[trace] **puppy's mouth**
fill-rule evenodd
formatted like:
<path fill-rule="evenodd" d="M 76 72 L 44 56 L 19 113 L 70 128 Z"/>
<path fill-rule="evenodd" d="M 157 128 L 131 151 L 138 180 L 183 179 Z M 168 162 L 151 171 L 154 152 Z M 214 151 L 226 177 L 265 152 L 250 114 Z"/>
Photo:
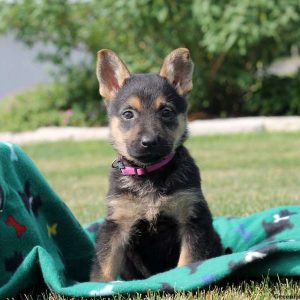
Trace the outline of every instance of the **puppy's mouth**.
<path fill-rule="evenodd" d="M 154 151 L 147 151 L 139 152 L 133 151 L 130 153 L 129 153 L 132 158 L 134 159 L 135 163 L 145 165 L 147 165 L 155 163 L 163 159 L 167 156 L 172 152 L 172 149 L 168 147 L 166 148 L 161 149 Z"/>
<path fill-rule="evenodd" d="M 157 162 L 162 159 L 164 158 L 164 156 L 158 155 L 148 154 L 150 155 L 146 155 L 134 156 L 132 157 L 138 162 L 140 162 L 144 164 L 149 164 Z"/>

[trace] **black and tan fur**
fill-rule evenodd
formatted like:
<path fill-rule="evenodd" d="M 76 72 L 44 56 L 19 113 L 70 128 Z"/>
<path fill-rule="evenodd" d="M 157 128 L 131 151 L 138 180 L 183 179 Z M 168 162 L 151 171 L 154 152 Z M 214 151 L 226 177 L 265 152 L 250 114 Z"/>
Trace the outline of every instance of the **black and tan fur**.
<path fill-rule="evenodd" d="M 122 176 L 119 169 L 111 168 L 109 191 L 107 195 L 107 216 L 97 235 L 96 253 L 90 277 L 92 281 L 106 281 L 115 280 L 120 276 L 126 280 L 143 278 L 173 268 L 220 255 L 222 251 L 220 240 L 213 228 L 211 215 L 201 189 L 199 169 L 183 144 L 187 136 L 187 104 L 184 97 L 192 88 L 193 65 L 187 49 L 179 48 L 170 53 L 165 59 L 159 74 L 130 74 L 125 65 L 116 54 L 106 49 L 98 51 L 97 76 L 100 86 L 100 94 L 105 98 L 110 123 L 111 141 L 118 154 L 124 157 L 125 163 L 139 167 L 144 167 L 162 159 L 172 152 L 176 153 L 174 158 L 169 164 L 158 170 L 142 176 Z"/>

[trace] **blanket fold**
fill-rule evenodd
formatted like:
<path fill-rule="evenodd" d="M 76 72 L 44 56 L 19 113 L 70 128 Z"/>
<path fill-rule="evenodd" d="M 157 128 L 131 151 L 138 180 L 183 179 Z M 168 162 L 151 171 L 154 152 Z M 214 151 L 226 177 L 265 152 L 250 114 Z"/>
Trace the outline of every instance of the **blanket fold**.
<path fill-rule="evenodd" d="M 219 217 L 214 219 L 214 225 L 222 240 L 224 247 L 231 249 L 233 253 L 174 269 L 153 276 L 144 280 L 104 282 L 88 282 L 88 276 L 93 254 L 96 231 L 101 224 L 101 219 L 85 228 L 81 226 L 64 203 L 51 188 L 32 162 L 18 146 L 7 143 L 0 143 L 0 299 L 16 296 L 23 291 L 44 282 L 49 289 L 56 293 L 67 296 L 79 296 L 83 297 L 106 296 L 115 294 L 142 293 L 148 290 L 157 291 L 184 291 L 200 288 L 219 281 L 231 276 L 238 276 L 239 278 L 268 276 L 300 276 L 300 206 L 288 206 L 272 208 L 246 217 Z"/>

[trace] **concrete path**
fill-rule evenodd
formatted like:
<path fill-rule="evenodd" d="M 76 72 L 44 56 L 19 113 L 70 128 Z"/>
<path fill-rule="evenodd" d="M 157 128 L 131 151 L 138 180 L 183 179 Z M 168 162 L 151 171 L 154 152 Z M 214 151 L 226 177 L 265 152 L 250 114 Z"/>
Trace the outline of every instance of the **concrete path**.
<path fill-rule="evenodd" d="M 189 130 L 191 135 L 231 134 L 239 133 L 260 132 L 264 131 L 269 132 L 276 132 L 280 131 L 285 132 L 300 131 L 300 116 L 292 116 L 290 117 L 257 117 L 235 118 L 224 119 L 202 120 L 197 120 L 189 123 Z M 82 127 L 45 127 L 32 132 L 12 133 L 0 133 L 0 141 L 4 141 L 19 144 L 26 144 L 44 142 L 51 142 L 65 140 L 73 140 L 77 141 L 92 140 L 107 139 L 109 135 L 108 127 L 96 127 L 92 128 Z"/>

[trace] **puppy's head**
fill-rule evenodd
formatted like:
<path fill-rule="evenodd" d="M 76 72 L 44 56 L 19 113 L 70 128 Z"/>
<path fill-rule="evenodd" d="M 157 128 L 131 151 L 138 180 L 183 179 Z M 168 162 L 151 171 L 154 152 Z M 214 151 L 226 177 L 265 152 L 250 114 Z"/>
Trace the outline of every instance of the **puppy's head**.
<path fill-rule="evenodd" d="M 171 52 L 165 59 L 158 74 L 130 74 L 126 66 L 116 54 L 110 50 L 104 49 L 97 53 L 97 67 L 96 72 L 100 87 L 99 92 L 104 97 L 107 107 L 110 123 L 112 145 L 122 156 L 138 165 L 145 165 L 153 163 L 162 159 L 175 150 L 184 140 L 186 136 L 187 121 L 186 117 L 187 105 L 184 97 L 192 88 L 193 63 L 190 58 L 188 49 L 180 48 Z"/>

